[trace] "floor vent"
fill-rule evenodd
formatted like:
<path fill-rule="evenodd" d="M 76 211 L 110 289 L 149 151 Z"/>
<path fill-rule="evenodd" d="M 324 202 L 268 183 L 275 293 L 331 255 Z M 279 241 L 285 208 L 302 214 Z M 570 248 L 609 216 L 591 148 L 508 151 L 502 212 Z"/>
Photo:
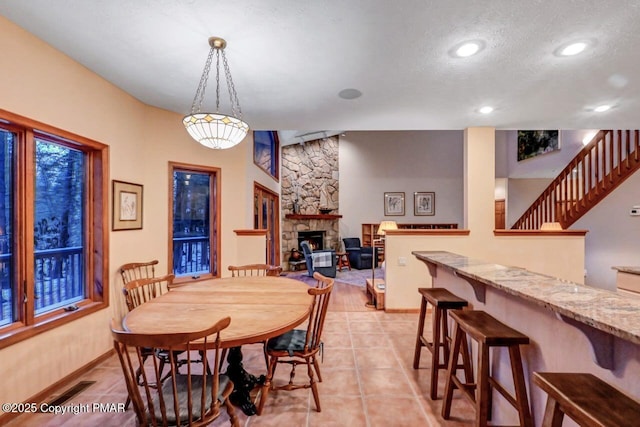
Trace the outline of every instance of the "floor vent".
<path fill-rule="evenodd" d="M 81 381 L 75 385 L 67 390 L 57 397 L 48 403 L 49 406 L 57 406 L 61 405 L 72 398 L 77 395 L 90 386 L 96 383 L 96 381 Z"/>

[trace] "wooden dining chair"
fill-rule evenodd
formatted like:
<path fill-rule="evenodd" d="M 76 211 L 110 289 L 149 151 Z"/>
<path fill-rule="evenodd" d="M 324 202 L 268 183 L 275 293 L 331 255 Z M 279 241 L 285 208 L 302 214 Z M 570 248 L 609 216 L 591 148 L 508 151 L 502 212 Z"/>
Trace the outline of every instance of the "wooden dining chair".
<path fill-rule="evenodd" d="M 175 276 L 172 273 L 164 276 L 158 277 L 141 278 L 132 280 L 126 283 L 123 288 L 123 292 L 129 312 L 139 305 L 157 297 L 167 292 L 172 285 Z"/>
<path fill-rule="evenodd" d="M 228 268 L 232 275 L 232 277 L 254 277 L 267 276 L 278 277 L 282 272 L 282 266 L 277 266 L 265 264 L 247 264 L 249 265 L 235 266 L 229 266 Z M 221 366 L 223 364 L 227 353 L 225 348 L 221 362 Z M 265 352 L 265 365 L 268 369 L 268 358 Z M 257 343 L 264 346 L 265 341 Z"/>
<path fill-rule="evenodd" d="M 267 341 L 266 346 L 266 352 L 269 358 L 269 366 L 266 380 L 262 387 L 257 413 L 261 414 L 270 390 L 294 390 L 302 388 L 311 388 L 317 411 L 321 410 L 317 385 L 314 375 L 314 370 L 319 373 L 317 358 L 321 345 L 321 338 L 329 300 L 335 281 L 316 272 L 313 277 L 318 280 L 318 287 L 308 289 L 308 294 L 313 296 L 313 301 L 311 306 L 306 330 L 302 329 L 294 329 Z M 285 363 L 291 365 L 290 379 L 288 384 L 276 386 L 273 382 L 273 376 L 278 363 Z M 295 375 L 295 369 L 298 364 L 303 364 L 307 366 L 308 383 L 293 383 Z"/>
<path fill-rule="evenodd" d="M 137 278 L 126 282 L 122 290 L 124 295 L 126 304 L 129 311 L 146 302 L 167 292 L 173 281 L 175 275 L 171 274 L 166 276 L 158 277 Z M 162 372 L 166 363 L 169 361 L 167 351 L 148 348 L 141 351 L 142 357 L 140 366 L 136 369 L 136 379 L 139 385 L 143 385 L 141 375 L 143 365 L 149 356 L 157 356 L 160 360 L 160 367 Z M 128 276 L 130 277 L 138 277 L 141 271 L 146 270 L 139 270 L 135 273 Z M 130 397 L 125 401 L 125 408 L 128 409 L 130 402 Z M 137 267 L 126 270 L 129 272 L 134 271 Z M 176 361 L 179 366 L 184 363 Z M 141 264 L 129 264 L 127 265 L 142 265 Z M 121 272 L 124 271 L 121 267 Z"/>
<path fill-rule="evenodd" d="M 231 272 L 233 277 L 261 276 L 279 276 L 282 271 L 282 266 L 277 266 L 265 264 L 248 264 L 250 265 L 234 266 L 229 266 L 228 268 Z"/>
<path fill-rule="evenodd" d="M 133 404 L 139 426 L 185 426 L 201 426 L 208 425 L 220 415 L 220 405 L 225 405 L 232 426 L 238 426 L 239 422 L 229 398 L 234 386 L 227 376 L 219 373 L 218 364 L 220 353 L 220 331 L 224 330 L 231 322 L 230 317 L 225 317 L 204 330 L 180 333 L 138 334 L 123 331 L 113 319 L 111 328 L 115 349 L 121 365 L 128 393 Z M 179 373 L 175 363 L 170 363 L 171 369 L 167 380 L 163 381 L 158 359 L 153 358 L 153 366 L 148 366 L 142 372 L 144 385 L 140 386 L 134 373 L 144 357 L 144 350 L 149 348 L 156 350 L 167 350 L 172 362 L 175 354 L 184 353 L 189 358 L 196 354 L 203 354 L 203 367 L 199 368 L 188 362 L 186 373 Z M 212 362 L 213 373 L 208 373 L 208 355 Z"/>
<path fill-rule="evenodd" d="M 155 266 L 160 262 L 157 260 L 153 260 L 148 262 L 140 262 L 128 263 L 121 266 L 119 270 L 123 283 L 125 284 L 134 280 L 155 277 Z"/>

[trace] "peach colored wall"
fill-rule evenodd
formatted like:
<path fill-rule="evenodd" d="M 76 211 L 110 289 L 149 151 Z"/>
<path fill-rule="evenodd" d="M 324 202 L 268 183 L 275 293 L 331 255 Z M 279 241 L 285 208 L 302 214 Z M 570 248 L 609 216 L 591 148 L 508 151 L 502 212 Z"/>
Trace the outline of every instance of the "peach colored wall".
<path fill-rule="evenodd" d="M 495 182 L 495 129 L 487 127 L 464 129 L 464 147 L 463 152 L 464 172 L 464 224 L 461 228 L 473 230 L 474 234 L 480 233 L 487 238 L 491 233 L 495 225 L 494 206 Z"/>
<path fill-rule="evenodd" d="M 221 168 L 222 190 L 221 234 L 222 249 L 221 270 L 226 271 L 229 264 L 239 263 L 237 238 L 232 230 L 253 228 L 251 211 L 253 179 L 257 174 L 249 153 L 252 149 L 252 136 L 233 149 L 222 151 L 209 150 L 200 146 L 189 137 L 182 126 L 181 115 L 144 105 L 126 93 L 0 16 L 0 50 L 3 56 L 0 78 L 0 108 L 110 145 L 110 165 L 109 178 L 144 184 L 143 230 L 110 232 L 109 264 L 111 287 L 110 308 L 88 316 L 25 341 L 0 350 L 0 376 L 4 379 L 0 391 L 0 402 L 24 401 L 112 348 L 108 326 L 111 317 L 120 317 L 126 310 L 121 300 L 121 283 L 116 273 L 119 266 L 133 260 L 159 259 L 158 274 L 167 272 L 168 224 L 168 160 Z M 270 186 L 274 183 L 269 177 L 258 178 Z"/>
<path fill-rule="evenodd" d="M 427 266 L 412 255 L 411 251 L 448 251 L 475 258 L 500 264 L 525 268 L 536 272 L 550 275 L 583 284 L 584 254 L 585 238 L 581 236 L 549 236 L 495 237 L 491 231 L 491 238 L 478 238 L 473 229 L 468 236 L 439 236 L 393 235 L 393 231 L 388 233 L 385 240 L 385 271 L 386 283 L 385 308 L 391 310 L 417 309 L 421 305 L 417 289 L 421 287 L 430 287 L 432 282 Z M 407 264 L 401 267 L 402 260 Z"/>
<path fill-rule="evenodd" d="M 237 236 L 236 265 L 259 264 L 266 263 L 266 235 L 244 235 L 242 236 Z M 223 277 L 227 277 L 232 276 L 225 266 L 225 271 L 221 272 Z"/>

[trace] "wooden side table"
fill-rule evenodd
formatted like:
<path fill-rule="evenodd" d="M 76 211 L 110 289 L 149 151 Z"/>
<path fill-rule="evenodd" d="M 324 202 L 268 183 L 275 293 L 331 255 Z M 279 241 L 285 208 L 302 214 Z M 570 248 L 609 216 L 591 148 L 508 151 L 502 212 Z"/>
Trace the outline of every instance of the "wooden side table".
<path fill-rule="evenodd" d="M 351 267 L 348 255 L 348 253 L 344 252 L 338 252 L 336 253 L 337 261 L 337 267 L 339 271 L 343 271 L 342 270 L 343 267 L 347 267 L 350 272 L 351 268 Z"/>
<path fill-rule="evenodd" d="M 376 309 L 380 310 L 384 309 L 385 283 L 383 279 L 379 279 L 370 279 L 366 279 L 366 290 L 367 298 L 374 303 Z"/>

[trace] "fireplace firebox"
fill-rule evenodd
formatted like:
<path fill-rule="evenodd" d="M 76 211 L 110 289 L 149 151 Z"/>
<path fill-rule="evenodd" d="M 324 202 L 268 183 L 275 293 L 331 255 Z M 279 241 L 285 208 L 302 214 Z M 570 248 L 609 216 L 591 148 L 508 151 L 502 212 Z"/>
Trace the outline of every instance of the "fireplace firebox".
<path fill-rule="evenodd" d="M 312 250 L 319 250 L 324 249 L 324 240 L 326 231 L 322 230 L 315 230 L 313 231 L 299 231 L 297 239 L 298 239 L 298 248 L 302 253 L 302 248 L 299 244 L 303 241 L 308 241 L 310 246 Z"/>

